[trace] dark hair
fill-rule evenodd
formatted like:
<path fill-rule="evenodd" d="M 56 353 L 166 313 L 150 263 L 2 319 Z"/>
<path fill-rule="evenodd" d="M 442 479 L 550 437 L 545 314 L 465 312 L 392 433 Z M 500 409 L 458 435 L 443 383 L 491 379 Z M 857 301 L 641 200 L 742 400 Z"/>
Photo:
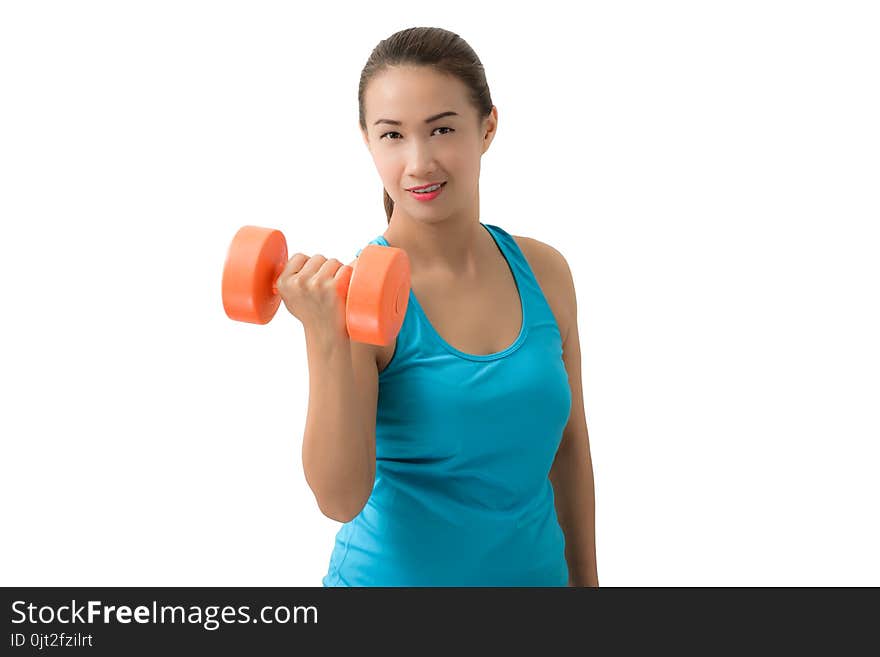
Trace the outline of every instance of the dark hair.
<path fill-rule="evenodd" d="M 481 120 L 490 114 L 493 106 L 482 63 L 468 43 L 457 34 L 441 28 L 431 27 L 412 27 L 397 32 L 380 42 L 373 50 L 361 74 L 358 92 L 359 120 L 362 131 L 367 132 L 364 102 L 365 90 L 371 79 L 389 67 L 403 65 L 429 66 L 440 72 L 457 77 L 469 88 L 471 101 Z M 388 223 L 392 215 L 394 202 L 383 187 L 384 203 Z"/>

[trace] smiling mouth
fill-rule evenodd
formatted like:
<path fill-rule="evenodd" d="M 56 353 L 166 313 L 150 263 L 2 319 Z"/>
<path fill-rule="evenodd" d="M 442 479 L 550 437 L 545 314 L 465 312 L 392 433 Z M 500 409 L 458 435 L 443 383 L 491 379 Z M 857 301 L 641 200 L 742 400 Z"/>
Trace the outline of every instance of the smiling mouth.
<path fill-rule="evenodd" d="M 446 182 L 446 181 L 440 183 L 436 188 L 429 192 L 423 191 L 428 188 L 435 186 L 431 185 L 421 188 L 411 188 L 408 190 L 412 193 L 421 194 L 428 194 L 433 193 L 438 191 L 445 186 Z"/>

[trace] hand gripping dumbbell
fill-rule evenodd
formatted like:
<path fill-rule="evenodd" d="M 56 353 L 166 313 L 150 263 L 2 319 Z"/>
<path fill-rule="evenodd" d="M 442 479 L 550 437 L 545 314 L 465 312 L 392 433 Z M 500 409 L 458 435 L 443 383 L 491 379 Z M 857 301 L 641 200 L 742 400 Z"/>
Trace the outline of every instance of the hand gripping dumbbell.
<path fill-rule="evenodd" d="M 404 319 L 410 291 L 410 262 L 404 250 L 369 243 L 359 254 L 353 266 L 341 265 L 346 271 L 339 278 L 338 292 L 346 305 L 346 329 L 351 340 L 382 346 L 388 345 L 396 338 Z M 228 251 L 222 276 L 222 297 L 224 309 L 228 317 L 234 320 L 260 324 L 269 323 L 282 301 L 276 283 L 288 260 L 288 252 L 285 237 L 279 230 L 254 226 L 244 226 L 235 234 Z"/>

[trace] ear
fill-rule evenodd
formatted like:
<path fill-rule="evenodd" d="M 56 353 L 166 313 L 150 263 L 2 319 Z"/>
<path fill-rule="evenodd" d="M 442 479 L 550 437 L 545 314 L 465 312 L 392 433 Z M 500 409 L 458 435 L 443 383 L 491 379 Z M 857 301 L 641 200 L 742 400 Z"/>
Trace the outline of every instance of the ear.
<path fill-rule="evenodd" d="M 484 136 L 481 154 L 487 151 L 497 132 L 498 119 L 497 116 L 497 108 L 494 104 L 490 113 L 483 121 L 484 131 Z"/>

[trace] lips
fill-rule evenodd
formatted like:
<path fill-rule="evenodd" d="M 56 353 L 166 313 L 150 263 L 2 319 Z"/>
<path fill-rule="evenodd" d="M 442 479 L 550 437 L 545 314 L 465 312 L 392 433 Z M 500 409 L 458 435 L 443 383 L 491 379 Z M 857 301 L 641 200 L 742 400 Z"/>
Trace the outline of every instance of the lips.
<path fill-rule="evenodd" d="M 431 183 L 424 185 L 408 188 L 407 187 L 407 191 L 416 191 L 431 187 L 438 184 L 445 184 L 445 180 L 441 182 L 437 182 Z"/>

